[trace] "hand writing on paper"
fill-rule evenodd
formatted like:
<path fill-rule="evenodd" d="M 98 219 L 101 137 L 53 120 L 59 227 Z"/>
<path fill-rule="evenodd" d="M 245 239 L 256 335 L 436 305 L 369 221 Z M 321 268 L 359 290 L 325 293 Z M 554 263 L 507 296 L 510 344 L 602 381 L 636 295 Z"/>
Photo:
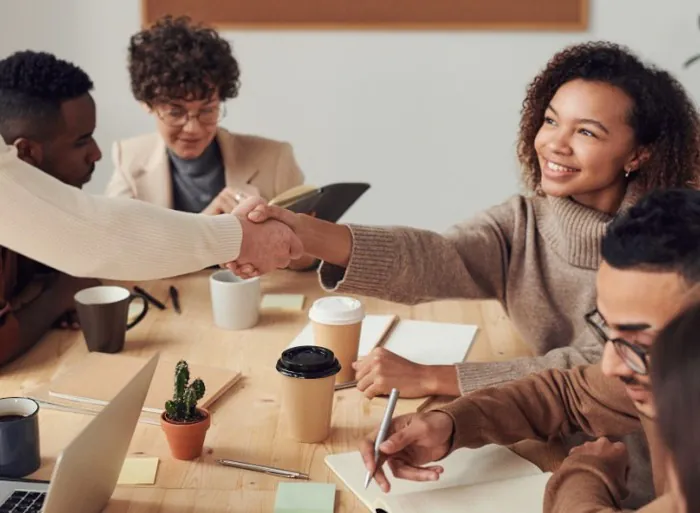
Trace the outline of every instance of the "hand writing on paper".
<path fill-rule="evenodd" d="M 258 224 L 251 222 L 248 218 L 249 212 L 259 205 L 264 204 L 264 199 L 251 197 L 247 199 L 232 212 L 237 216 L 241 223 L 243 234 L 240 253 L 236 261 L 226 265 L 233 271 L 238 268 L 248 266 L 256 271 L 245 277 L 250 277 L 270 272 L 274 270 L 287 267 L 291 261 L 299 258 L 303 253 L 303 248 L 299 239 L 289 227 L 277 221 L 272 220 L 268 222 Z"/>
<path fill-rule="evenodd" d="M 235 209 L 234 213 L 239 216 L 245 215 L 247 220 L 251 224 L 256 224 L 260 226 L 264 226 L 270 223 L 277 225 L 282 223 L 294 231 L 298 228 L 298 220 L 295 214 L 289 210 L 274 206 L 267 205 L 265 201 L 261 198 L 252 198 L 246 201 L 241 206 Z M 235 262 L 232 262 L 226 265 L 234 274 L 246 279 L 264 274 L 272 269 L 264 270 L 255 265 L 254 261 L 247 261 L 239 257 Z M 302 255 L 300 254 L 292 258 L 292 260 L 299 259 Z M 297 239 L 300 248 L 302 243 Z"/>
<path fill-rule="evenodd" d="M 435 393 L 430 374 L 431 367 L 414 363 L 401 357 L 386 349 L 380 347 L 372 350 L 367 356 L 352 364 L 356 372 L 357 389 L 364 393 L 366 397 L 371 398 L 380 395 L 388 395 L 393 387 L 399 389 L 402 397 L 407 398 L 424 397 Z"/>
<path fill-rule="evenodd" d="M 209 215 L 229 214 L 249 197 L 255 197 L 259 196 L 259 192 L 257 188 L 247 184 L 244 188 L 235 189 L 230 187 L 223 188 L 219 193 L 205 209 L 200 213 Z"/>
<path fill-rule="evenodd" d="M 381 457 L 375 473 L 374 452 L 374 442 L 378 433 L 378 429 L 361 443 L 360 452 L 367 470 L 374 473 L 375 481 L 385 493 L 390 491 L 390 483 L 382 467 L 385 461 L 395 477 L 415 481 L 437 481 L 444 470 L 440 465 L 422 466 L 446 456 L 449 451 L 454 425 L 451 417 L 443 412 L 433 411 L 425 413 L 402 415 L 393 419 L 389 429 L 389 436 L 380 446 Z"/>

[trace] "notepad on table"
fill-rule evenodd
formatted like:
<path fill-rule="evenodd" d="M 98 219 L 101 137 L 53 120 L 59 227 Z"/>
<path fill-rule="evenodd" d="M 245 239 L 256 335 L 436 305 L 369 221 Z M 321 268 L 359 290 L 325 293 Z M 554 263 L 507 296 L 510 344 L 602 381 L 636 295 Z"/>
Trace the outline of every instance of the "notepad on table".
<path fill-rule="evenodd" d="M 139 485 L 154 484 L 159 462 L 159 458 L 155 457 L 130 457 L 125 459 L 118 480 L 118 485 Z"/>
<path fill-rule="evenodd" d="M 551 474 L 541 472 L 536 466 L 504 447 L 492 445 L 476 449 L 461 449 L 437 463 L 445 468 L 439 480 L 431 482 L 416 482 L 398 479 L 390 475 L 392 487 L 390 493 L 384 494 L 373 480 L 366 490 L 364 484 L 366 473 L 359 451 L 326 456 L 325 461 L 327 465 L 370 511 L 375 512 L 378 507 L 389 513 L 419 513 L 437 511 L 441 513 L 463 513 L 467 504 L 469 513 L 533 513 L 542 511 L 545 488 Z"/>
<path fill-rule="evenodd" d="M 90 352 L 60 375 L 53 378 L 49 385 L 49 396 L 78 403 L 84 403 L 105 406 L 139 370 L 145 364 L 143 358 L 117 354 L 108 354 L 96 352 Z M 207 408 L 236 383 L 240 377 L 240 373 L 234 370 L 189 363 L 190 376 L 194 379 L 199 377 L 206 383 L 206 393 L 199 403 L 200 407 Z M 142 411 L 160 414 L 163 410 L 165 402 L 172 397 L 173 378 L 176 362 L 160 359 L 143 406 Z"/>
<path fill-rule="evenodd" d="M 334 484 L 322 483 L 289 483 L 283 482 L 278 484 L 274 513 L 333 513 L 334 509 L 336 488 Z"/>
<path fill-rule="evenodd" d="M 416 363 L 428 365 L 449 365 L 464 361 L 473 342 L 477 330 L 477 326 L 460 324 L 412 320 L 400 320 L 394 315 L 367 315 L 363 321 L 358 355 L 361 359 L 379 345 L 396 354 Z M 303 345 L 315 345 L 312 326 L 309 322 L 288 347 L 295 347 Z"/>
<path fill-rule="evenodd" d="M 277 309 L 295 311 L 299 311 L 303 309 L 305 298 L 305 296 L 300 294 L 267 294 L 263 296 L 260 307 L 263 309 Z"/>

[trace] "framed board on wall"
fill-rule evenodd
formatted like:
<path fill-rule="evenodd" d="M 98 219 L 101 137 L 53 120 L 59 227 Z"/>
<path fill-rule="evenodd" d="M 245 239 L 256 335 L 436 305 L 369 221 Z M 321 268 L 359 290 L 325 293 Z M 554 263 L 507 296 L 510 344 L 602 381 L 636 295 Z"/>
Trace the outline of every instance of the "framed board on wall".
<path fill-rule="evenodd" d="M 552 30 L 580 31 L 586 29 L 588 24 L 588 0 L 142 0 L 142 24 L 147 26 L 166 14 L 191 16 L 194 20 L 224 29 L 372 29 L 380 30 L 401 29 L 429 30 L 452 29 Z"/>

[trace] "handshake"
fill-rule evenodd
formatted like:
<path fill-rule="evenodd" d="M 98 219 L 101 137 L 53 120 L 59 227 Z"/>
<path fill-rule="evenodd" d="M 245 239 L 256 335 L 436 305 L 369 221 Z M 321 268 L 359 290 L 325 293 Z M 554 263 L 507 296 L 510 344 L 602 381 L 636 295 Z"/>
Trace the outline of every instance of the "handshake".
<path fill-rule="evenodd" d="M 303 244 L 295 231 L 298 227 L 298 220 L 296 214 L 283 208 L 267 205 L 266 201 L 259 197 L 249 197 L 243 201 L 232 211 L 232 215 L 237 216 L 241 224 L 243 236 L 239 256 L 235 261 L 225 264 L 235 274 L 243 278 L 250 278 L 271 272 L 275 270 L 288 267 L 291 262 L 302 257 L 304 253 Z"/>

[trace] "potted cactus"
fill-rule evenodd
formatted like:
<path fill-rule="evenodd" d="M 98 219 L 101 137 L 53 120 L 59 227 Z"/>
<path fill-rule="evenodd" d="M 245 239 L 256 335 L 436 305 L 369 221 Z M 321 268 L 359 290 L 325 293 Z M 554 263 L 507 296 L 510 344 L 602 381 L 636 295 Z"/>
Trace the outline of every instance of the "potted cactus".
<path fill-rule="evenodd" d="M 202 380 L 198 378 L 190 382 L 190 375 L 187 361 L 180 360 L 175 367 L 173 399 L 165 402 L 165 410 L 161 416 L 161 425 L 166 435 L 173 457 L 182 460 L 193 460 L 201 455 L 206 434 L 211 422 L 209 411 L 197 407 L 197 402 L 204 396 L 205 386 Z"/>

